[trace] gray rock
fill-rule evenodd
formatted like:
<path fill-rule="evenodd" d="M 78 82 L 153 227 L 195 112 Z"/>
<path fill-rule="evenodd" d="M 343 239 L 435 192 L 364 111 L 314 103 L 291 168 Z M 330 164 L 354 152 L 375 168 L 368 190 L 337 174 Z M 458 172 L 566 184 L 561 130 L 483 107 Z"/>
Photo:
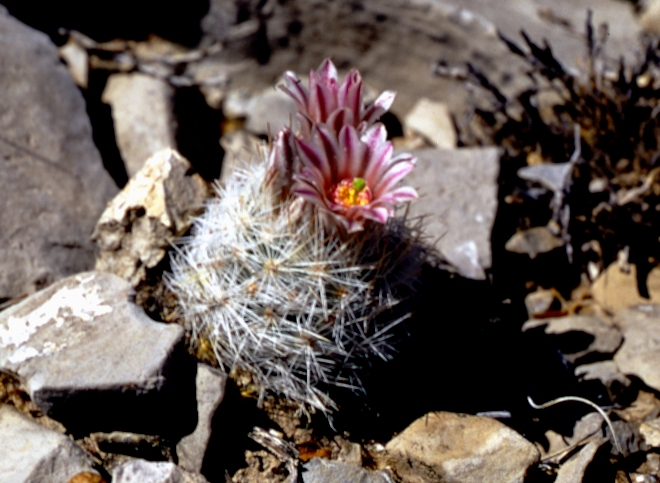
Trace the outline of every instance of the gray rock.
<path fill-rule="evenodd" d="M 534 292 L 529 293 L 525 298 L 524 303 L 529 317 L 532 317 L 546 313 L 555 301 L 557 297 L 557 293 L 552 290 L 539 289 Z"/>
<path fill-rule="evenodd" d="M 295 120 L 296 108 L 294 101 L 286 94 L 274 85 L 260 92 L 252 93 L 244 89 L 233 90 L 228 93 L 223 106 L 223 112 L 226 118 L 245 118 L 245 127 L 247 131 L 257 135 L 273 134 L 290 125 Z"/>
<path fill-rule="evenodd" d="M 92 140 L 91 126 L 85 110 L 84 99 L 58 55 L 57 49 L 46 35 L 22 24 L 0 7 L 0 184 L 3 188 L 0 203 L 0 300 L 13 298 L 32 293 L 63 277 L 93 268 L 95 248 L 88 237 L 106 202 L 117 192 L 117 187 L 103 167 L 102 160 Z"/>
<path fill-rule="evenodd" d="M 186 472 L 170 462 L 153 462 L 137 459 L 135 459 L 114 468 L 112 472 L 112 483 L 207 483 L 207 481 L 202 475 Z"/>
<path fill-rule="evenodd" d="M 449 481 L 459 483 L 482 483 L 486 481 L 514 483 L 522 483 L 528 468 L 539 459 L 539 452 L 535 446 L 513 430 L 493 419 L 475 416 L 442 412 L 434 412 L 419 418 L 386 445 L 387 451 L 393 462 L 394 469 L 403 480 L 410 483 L 439 483 Z"/>
<path fill-rule="evenodd" d="M 0 370 L 16 374 L 23 382 L 32 400 L 44 413 L 61 422 L 72 432 L 125 430 L 145 434 L 188 434 L 194 415 L 194 387 L 186 379 L 194 369 L 184 356 L 182 327 L 153 322 L 140 308 L 130 301 L 132 287 L 116 275 L 88 272 L 65 279 L 0 313 Z"/>
<path fill-rule="evenodd" d="M 371 471 L 358 466 L 348 464 L 319 458 L 314 458 L 304 465 L 304 470 L 302 473 L 302 479 L 304 483 L 344 483 L 348 482 L 363 483 L 394 483 L 391 475 L 386 471 Z"/>
<path fill-rule="evenodd" d="M 148 158 L 161 149 L 175 147 L 174 130 L 174 121 L 172 115 L 172 100 L 175 89 L 164 80 L 140 73 L 127 74 L 119 73 L 110 76 L 102 96 L 102 101 L 111 105 L 116 138 L 128 175 L 132 176 L 140 170 Z"/>
<path fill-rule="evenodd" d="M 66 483 L 75 475 L 81 472 L 95 472 L 92 468 L 92 461 L 71 439 L 66 436 L 44 428 L 33 420 L 21 414 L 9 405 L 0 405 L 0 438 L 3 442 L 0 446 L 0 480 L 4 483 Z"/>
<path fill-rule="evenodd" d="M 587 468 L 592 461 L 598 450 L 607 440 L 605 437 L 600 441 L 591 441 L 578 452 L 561 465 L 554 483 L 574 483 L 582 481 Z"/>
<path fill-rule="evenodd" d="M 495 148 L 467 148 L 454 150 L 425 149 L 412 152 L 417 158 L 417 166 L 406 179 L 406 183 L 418 189 L 420 200 L 411 203 L 410 216 L 427 215 L 424 230 L 441 254 L 465 277 L 476 279 L 486 279 L 485 271 L 491 267 L 492 260 L 490 240 L 492 227 L 497 209 L 497 178 L 499 171 L 499 151 Z"/>
<path fill-rule="evenodd" d="M 527 331 L 533 329 L 543 327 L 546 334 L 567 334 L 573 332 L 582 332 L 588 334 L 594 338 L 592 342 L 585 348 L 576 352 L 567 353 L 563 353 L 565 358 L 570 362 L 573 363 L 587 355 L 594 353 L 605 354 L 613 354 L 621 345 L 623 338 L 620 331 L 612 325 L 605 322 L 597 317 L 576 315 L 564 317 L 535 320 L 529 320 L 523 326 L 522 330 Z"/>
<path fill-rule="evenodd" d="M 214 414 L 224 397 L 227 375 L 221 371 L 200 363 L 197 368 L 196 385 L 198 422 L 195 431 L 181 439 L 176 448 L 179 464 L 184 470 L 200 473 L 211 435 L 211 425 Z"/>
<path fill-rule="evenodd" d="M 607 390 L 611 398 L 615 399 L 623 390 L 631 385 L 630 379 L 620 372 L 616 364 L 613 360 L 606 360 L 588 364 L 581 365 L 575 368 L 574 372 L 576 376 L 586 381 L 593 380 L 599 380 Z"/>
<path fill-rule="evenodd" d="M 614 356 L 614 360 L 622 373 L 639 377 L 646 384 L 656 390 L 660 390 L 660 305 L 642 305 L 626 309 L 616 313 L 616 321 L 622 329 L 624 337 L 624 341 L 621 347 Z"/>
<path fill-rule="evenodd" d="M 190 163 L 173 149 L 165 148 L 149 158 L 139 172 L 134 175 L 120 193 L 110 202 L 97 223 L 92 239 L 99 245 L 100 253 L 96 265 L 96 270 L 116 274 L 136 286 L 145 278 L 147 269 L 155 267 L 163 258 L 176 237 L 182 235 L 191 225 L 193 216 L 201 212 L 207 193 L 206 184 L 199 175 L 190 173 Z"/>

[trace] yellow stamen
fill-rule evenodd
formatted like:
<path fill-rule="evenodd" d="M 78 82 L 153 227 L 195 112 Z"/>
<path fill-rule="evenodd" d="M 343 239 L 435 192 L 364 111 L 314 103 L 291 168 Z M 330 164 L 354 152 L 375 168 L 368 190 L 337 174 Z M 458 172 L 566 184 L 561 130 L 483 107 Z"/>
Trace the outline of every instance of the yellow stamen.
<path fill-rule="evenodd" d="M 331 200 L 335 203 L 347 208 L 353 206 L 364 206 L 371 202 L 373 196 L 371 191 L 363 178 L 359 178 L 347 179 L 349 178 L 343 180 L 335 186 L 333 188 L 330 193 Z"/>

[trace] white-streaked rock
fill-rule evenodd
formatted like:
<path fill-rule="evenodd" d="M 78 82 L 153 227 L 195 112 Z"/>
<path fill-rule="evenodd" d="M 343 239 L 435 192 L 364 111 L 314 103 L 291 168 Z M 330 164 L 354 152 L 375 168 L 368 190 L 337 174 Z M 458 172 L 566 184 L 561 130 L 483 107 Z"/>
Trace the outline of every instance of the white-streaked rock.
<path fill-rule="evenodd" d="M 185 351 L 174 349 L 183 343 L 183 327 L 155 322 L 131 301 L 132 287 L 125 281 L 114 275 L 94 272 L 86 272 L 60 281 L 0 313 L 0 370 L 16 374 L 23 383 L 31 398 L 44 413 L 64 423 L 68 429 L 95 430 L 108 430 L 107 425 L 119 424 L 109 430 L 132 430 L 145 433 L 158 429 L 177 428 L 186 419 L 179 414 L 175 424 L 165 418 L 168 411 L 183 410 L 180 401 L 190 400 L 194 412 L 194 387 L 188 388 L 184 381 L 173 389 L 171 365 L 178 364 L 177 370 L 184 372 L 185 360 L 173 357 Z"/>
<path fill-rule="evenodd" d="M 207 481 L 202 475 L 187 472 L 178 467 L 174 464 L 169 462 L 153 462 L 139 459 L 135 459 L 115 467 L 112 472 L 112 483 L 207 483 Z"/>

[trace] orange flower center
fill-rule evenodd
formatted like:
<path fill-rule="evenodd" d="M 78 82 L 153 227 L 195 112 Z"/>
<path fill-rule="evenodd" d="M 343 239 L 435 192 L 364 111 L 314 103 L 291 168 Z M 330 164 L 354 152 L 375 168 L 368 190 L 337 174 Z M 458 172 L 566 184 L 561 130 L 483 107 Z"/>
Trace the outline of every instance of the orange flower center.
<path fill-rule="evenodd" d="M 346 178 L 336 185 L 330 190 L 330 197 L 333 202 L 346 208 L 353 206 L 364 206 L 371 202 L 373 198 L 371 190 L 367 185 L 363 178 L 354 178 L 352 179 Z"/>

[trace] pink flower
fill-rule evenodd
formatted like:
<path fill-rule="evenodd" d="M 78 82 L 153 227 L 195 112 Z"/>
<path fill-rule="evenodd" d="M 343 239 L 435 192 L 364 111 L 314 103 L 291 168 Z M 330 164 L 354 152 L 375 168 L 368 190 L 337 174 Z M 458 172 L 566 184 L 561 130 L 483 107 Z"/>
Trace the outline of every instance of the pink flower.
<path fill-rule="evenodd" d="M 390 108 L 395 96 L 395 92 L 387 91 L 383 92 L 374 102 L 367 106 L 363 104 L 362 79 L 358 70 L 351 70 L 339 86 L 337 71 L 331 59 L 325 59 L 317 71 L 311 70 L 309 76 L 309 90 L 304 88 L 295 73 L 289 71 L 284 74 L 285 85 L 279 87 L 291 96 L 296 103 L 303 137 L 308 136 L 315 124 L 328 124 L 337 135 L 343 125 L 351 125 L 359 131 L 363 132 Z"/>
<path fill-rule="evenodd" d="M 387 133 L 383 124 L 377 123 L 361 134 L 352 124 L 342 125 L 336 137 L 333 128 L 323 124 L 314 125 L 309 139 L 294 138 L 295 149 L 298 154 L 301 166 L 293 176 L 293 192 L 309 202 L 315 204 L 321 211 L 326 213 L 349 233 L 363 230 L 365 222 L 369 220 L 384 224 L 394 213 L 394 208 L 397 203 L 418 198 L 416 191 L 410 187 L 396 187 L 397 183 L 414 168 L 415 158 L 407 153 L 393 157 L 393 145 L 386 140 Z"/>

